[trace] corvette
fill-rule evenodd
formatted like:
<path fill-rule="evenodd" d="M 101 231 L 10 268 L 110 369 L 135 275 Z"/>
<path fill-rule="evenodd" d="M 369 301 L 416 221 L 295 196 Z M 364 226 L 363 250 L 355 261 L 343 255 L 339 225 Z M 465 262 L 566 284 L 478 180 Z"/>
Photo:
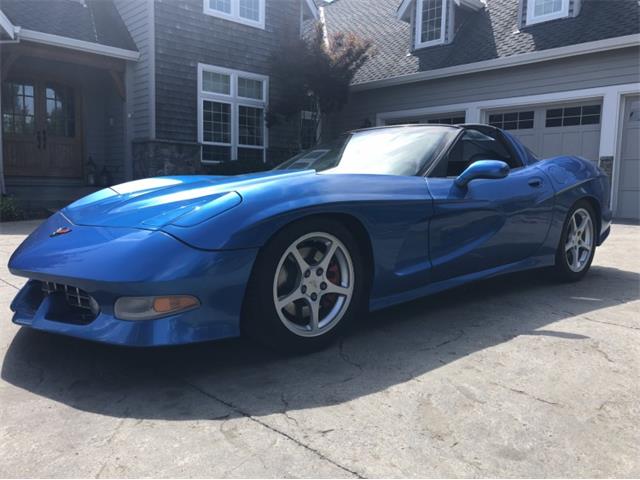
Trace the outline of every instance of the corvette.
<path fill-rule="evenodd" d="M 375 310 L 494 275 L 549 266 L 561 280 L 577 281 L 587 273 L 597 248 L 609 235 L 611 220 L 608 179 L 592 162 L 571 155 L 540 160 L 509 133 L 486 125 L 404 125 L 359 130 L 295 156 L 272 171 L 246 175 L 160 177 L 134 181 L 98 191 L 62 209 L 38 227 L 17 249 L 8 263 L 11 273 L 29 279 L 11 304 L 14 324 L 101 342 L 134 346 L 155 346 L 212 340 L 247 334 L 272 347 L 293 351 L 308 351 L 323 347 L 366 310 Z"/>

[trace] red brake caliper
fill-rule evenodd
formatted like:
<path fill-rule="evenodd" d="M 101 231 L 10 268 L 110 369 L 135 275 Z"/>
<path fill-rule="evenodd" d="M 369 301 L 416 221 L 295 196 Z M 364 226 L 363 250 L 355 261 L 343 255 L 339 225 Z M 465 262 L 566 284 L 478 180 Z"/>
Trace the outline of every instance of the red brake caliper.
<path fill-rule="evenodd" d="M 338 263 L 334 257 L 331 261 L 327 270 L 326 274 L 326 278 L 332 283 L 336 285 L 340 285 L 341 280 L 341 276 L 339 267 Z M 320 303 L 322 307 L 330 309 L 335 305 L 338 299 L 338 295 L 334 293 L 330 293 L 323 296 Z"/>

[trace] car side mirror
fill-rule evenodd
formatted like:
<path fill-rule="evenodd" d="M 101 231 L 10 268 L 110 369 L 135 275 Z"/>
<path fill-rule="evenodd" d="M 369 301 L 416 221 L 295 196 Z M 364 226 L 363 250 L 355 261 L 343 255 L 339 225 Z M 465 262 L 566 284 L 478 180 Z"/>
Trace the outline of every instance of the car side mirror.
<path fill-rule="evenodd" d="M 499 179 L 504 178 L 509 174 L 510 168 L 505 162 L 496 160 L 481 160 L 473 163 L 464 170 L 455 180 L 455 185 L 461 188 L 465 188 L 468 184 L 470 182 L 475 179 Z"/>

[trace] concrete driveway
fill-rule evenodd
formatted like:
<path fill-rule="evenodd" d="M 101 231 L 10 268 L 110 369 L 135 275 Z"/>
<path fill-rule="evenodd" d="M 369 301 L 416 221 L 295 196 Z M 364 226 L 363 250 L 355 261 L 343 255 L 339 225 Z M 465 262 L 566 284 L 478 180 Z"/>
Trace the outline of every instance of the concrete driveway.
<path fill-rule="evenodd" d="M 301 357 L 282 357 L 237 340 L 176 348 L 136 350 L 111 347 L 20 329 L 10 322 L 9 302 L 23 282 L 6 271 L 7 258 L 35 223 L 0 224 L 0 355 L 2 362 L 0 389 L 0 477 L 389 477 L 548 477 L 640 477 L 640 226 L 616 225 L 606 245 L 598 251 L 590 274 L 579 284 L 555 284 L 543 273 L 526 273 L 476 284 L 371 315 L 350 335 L 328 351 Z"/>

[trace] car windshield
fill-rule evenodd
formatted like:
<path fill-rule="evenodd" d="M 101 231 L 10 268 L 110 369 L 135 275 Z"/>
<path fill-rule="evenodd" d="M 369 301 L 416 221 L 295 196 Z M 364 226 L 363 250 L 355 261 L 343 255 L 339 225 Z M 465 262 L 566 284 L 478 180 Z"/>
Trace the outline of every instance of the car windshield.
<path fill-rule="evenodd" d="M 326 173 L 350 173 L 413 176 L 417 174 L 434 159 L 441 150 L 456 133 L 456 129 L 444 126 L 412 126 L 410 127 L 394 127 L 357 131 L 343 136 L 332 142 L 320 145 L 299 154 L 279 165 L 276 169 L 312 169 Z"/>

